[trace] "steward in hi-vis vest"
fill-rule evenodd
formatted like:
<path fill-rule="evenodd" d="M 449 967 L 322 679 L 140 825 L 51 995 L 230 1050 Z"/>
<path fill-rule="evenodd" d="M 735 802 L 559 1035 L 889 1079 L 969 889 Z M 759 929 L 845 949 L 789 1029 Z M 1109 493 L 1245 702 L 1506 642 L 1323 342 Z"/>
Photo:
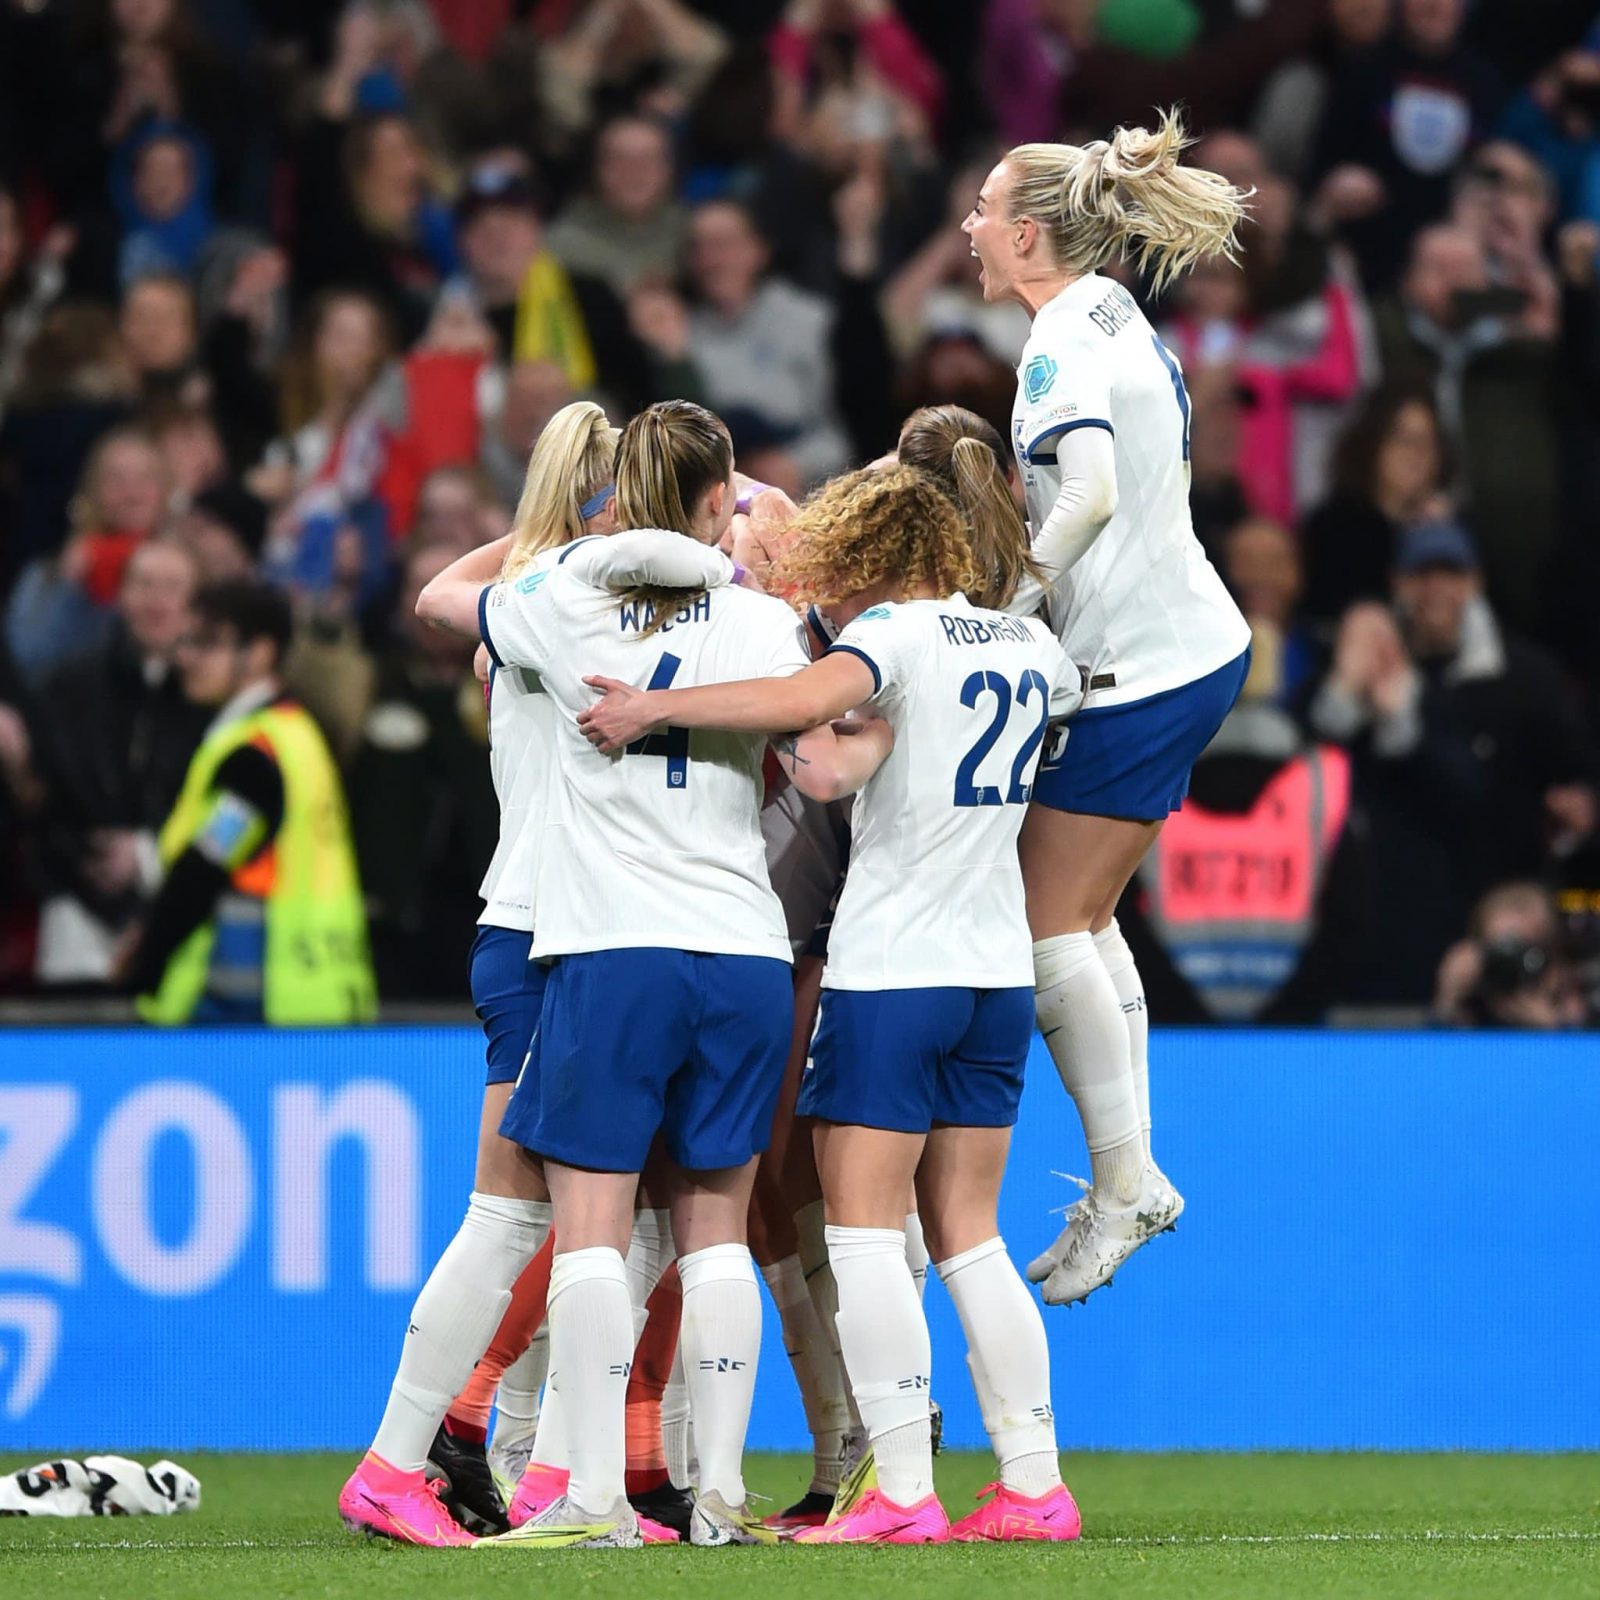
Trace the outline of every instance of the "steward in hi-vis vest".
<path fill-rule="evenodd" d="M 1367 900 L 1360 829 L 1351 830 L 1350 758 L 1336 746 L 1303 744 L 1289 717 L 1268 705 L 1246 704 L 1236 708 L 1195 770 L 1191 792 L 1182 809 L 1171 817 L 1140 869 L 1131 894 L 1137 911 L 1119 917 L 1136 948 L 1153 1015 L 1160 1021 L 1315 1020 L 1333 996 L 1350 991 L 1339 975 L 1368 943 L 1356 930 Z"/>
<path fill-rule="evenodd" d="M 275 676 L 292 628 L 287 601 L 279 592 L 253 582 L 227 582 L 202 590 L 195 600 L 195 628 L 178 655 L 187 695 L 219 711 L 190 764 L 180 795 L 158 838 L 164 881 L 124 968 L 142 1017 L 151 1023 L 252 1022 L 329 1026 L 371 1020 L 377 1009 L 364 909 L 340 776 L 322 734 L 306 710 L 282 694 Z"/>

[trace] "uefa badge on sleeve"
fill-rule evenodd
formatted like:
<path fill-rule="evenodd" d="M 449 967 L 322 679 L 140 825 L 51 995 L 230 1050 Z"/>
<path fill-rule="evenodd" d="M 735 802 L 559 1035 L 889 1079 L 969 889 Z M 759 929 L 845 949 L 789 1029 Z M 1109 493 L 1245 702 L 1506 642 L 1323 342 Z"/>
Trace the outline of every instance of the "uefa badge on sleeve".
<path fill-rule="evenodd" d="M 1041 353 L 1029 362 L 1023 371 L 1023 384 L 1026 398 L 1030 404 L 1036 403 L 1050 391 L 1058 374 L 1058 366 L 1053 358 Z"/>

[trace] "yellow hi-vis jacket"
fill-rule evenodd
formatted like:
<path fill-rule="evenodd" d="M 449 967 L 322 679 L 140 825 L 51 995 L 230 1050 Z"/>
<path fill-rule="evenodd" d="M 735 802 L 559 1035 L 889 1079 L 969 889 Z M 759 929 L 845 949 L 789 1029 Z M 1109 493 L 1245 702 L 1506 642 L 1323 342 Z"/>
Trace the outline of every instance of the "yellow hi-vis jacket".
<path fill-rule="evenodd" d="M 376 1012 L 376 993 L 358 873 L 339 774 L 320 730 L 305 709 L 291 702 L 276 702 L 232 721 L 208 734 L 191 760 L 180 795 L 157 840 L 161 860 L 169 869 L 204 824 L 217 770 L 232 752 L 252 742 L 266 749 L 280 769 L 284 793 L 284 819 L 269 848 L 232 874 L 231 886 L 239 902 L 264 918 L 265 938 L 260 987 L 265 1022 L 276 1025 L 338 1025 L 372 1020 Z M 191 934 L 171 957 L 156 994 L 141 997 L 137 1007 L 145 1021 L 166 1026 L 186 1023 L 211 984 L 218 919 L 214 917 Z"/>

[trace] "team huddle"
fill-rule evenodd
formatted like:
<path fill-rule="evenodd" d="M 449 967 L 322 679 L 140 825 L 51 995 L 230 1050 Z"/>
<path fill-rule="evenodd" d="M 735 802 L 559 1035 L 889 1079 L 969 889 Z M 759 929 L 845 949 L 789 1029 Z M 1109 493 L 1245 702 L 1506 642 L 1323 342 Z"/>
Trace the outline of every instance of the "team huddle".
<path fill-rule="evenodd" d="M 381 1427 L 338 1502 L 351 1528 L 423 1545 L 521 1547 L 1075 1540 L 1081 1518 L 1060 1476 L 1044 1321 L 998 1233 L 997 1202 L 1035 1025 L 1080 1113 L 1093 1170 L 1059 1237 L 1027 1267 L 1048 1305 L 1081 1301 L 1178 1216 L 1184 1202 L 1152 1158 L 1142 984 L 1113 916 L 1117 901 L 1245 680 L 1249 630 L 1194 538 L 1188 510 L 1188 400 L 1180 370 L 1126 290 L 1096 269 L 1129 252 L 1159 285 L 1203 255 L 1230 250 L 1245 198 L 1214 174 L 1178 165 L 1182 131 L 1173 118 L 1087 146 L 1021 145 L 990 173 L 965 224 L 989 300 L 1016 299 L 1032 314 L 1009 442 L 960 407 L 928 407 L 907 418 L 893 455 L 822 485 L 802 506 L 739 475 L 722 421 L 685 400 L 651 405 L 618 433 L 596 404 L 571 404 L 539 436 L 510 535 L 458 560 L 421 593 L 418 615 L 481 640 L 501 828 L 470 971 L 489 1062 L 474 1187 L 465 1220 L 418 1297 Z M 999 1476 L 976 1510 L 952 1524 L 934 1490 L 930 1339 L 920 1297 L 931 1262 L 954 1302 Z M 777 1306 L 813 1440 L 813 1480 L 793 1506 L 763 1521 L 750 1509 L 741 1468 L 762 1332 L 757 1263 Z"/>

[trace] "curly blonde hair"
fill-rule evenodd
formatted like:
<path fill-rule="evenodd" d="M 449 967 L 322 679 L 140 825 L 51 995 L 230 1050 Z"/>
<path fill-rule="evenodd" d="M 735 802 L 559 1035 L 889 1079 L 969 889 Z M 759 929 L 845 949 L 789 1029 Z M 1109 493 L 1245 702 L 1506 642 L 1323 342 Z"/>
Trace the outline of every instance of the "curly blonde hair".
<path fill-rule="evenodd" d="M 827 482 L 805 504 L 785 532 L 794 541 L 775 569 L 775 578 L 801 602 L 832 605 L 889 582 L 892 598 L 927 583 L 942 597 L 973 588 L 982 581 L 982 570 L 973 552 L 966 522 L 949 495 L 929 473 L 903 465 L 878 470 L 863 468 Z"/>

